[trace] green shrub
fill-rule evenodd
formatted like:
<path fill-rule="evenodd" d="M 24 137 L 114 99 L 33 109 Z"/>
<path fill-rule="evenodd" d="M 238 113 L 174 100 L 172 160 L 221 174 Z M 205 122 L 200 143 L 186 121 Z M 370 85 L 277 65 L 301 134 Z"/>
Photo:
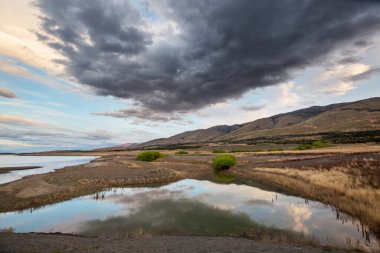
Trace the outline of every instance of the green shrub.
<path fill-rule="evenodd" d="M 156 160 L 160 158 L 165 157 L 165 155 L 157 151 L 146 151 L 142 153 L 141 153 L 137 156 L 137 160 L 150 162 Z"/>
<path fill-rule="evenodd" d="M 298 146 L 293 149 L 295 150 L 305 150 L 312 149 L 312 145 L 310 144 L 302 144 L 298 145 Z"/>
<path fill-rule="evenodd" d="M 318 148 L 331 147 L 332 145 L 326 141 L 322 140 L 317 140 L 315 141 L 314 141 L 310 144 L 301 144 L 297 146 L 294 150 L 305 150 L 309 149 Z"/>
<path fill-rule="evenodd" d="M 283 151 L 283 149 L 281 148 L 272 148 L 267 151 Z"/>
<path fill-rule="evenodd" d="M 212 160 L 213 166 L 216 170 L 223 170 L 228 169 L 235 165 L 236 163 L 236 159 L 234 155 L 220 155 L 218 156 L 217 156 Z"/>
<path fill-rule="evenodd" d="M 312 146 L 315 148 L 321 148 L 333 146 L 326 141 L 322 140 L 315 140 L 317 141 L 313 141 Z"/>
<path fill-rule="evenodd" d="M 213 150 L 212 153 L 227 153 L 227 151 L 226 150 L 216 149 L 217 150 Z"/>
<path fill-rule="evenodd" d="M 187 151 L 181 150 L 179 151 L 178 151 L 174 154 L 179 155 L 189 154 Z"/>

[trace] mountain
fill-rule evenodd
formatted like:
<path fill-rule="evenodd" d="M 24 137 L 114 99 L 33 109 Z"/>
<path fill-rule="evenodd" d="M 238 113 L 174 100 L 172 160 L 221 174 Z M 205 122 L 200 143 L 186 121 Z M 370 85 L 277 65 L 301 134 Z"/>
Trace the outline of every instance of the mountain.
<path fill-rule="evenodd" d="M 311 138 L 307 136 L 346 134 L 348 133 L 357 134 L 362 132 L 375 131 L 380 131 L 380 97 L 376 97 L 354 102 L 334 104 L 325 106 L 315 106 L 256 120 L 251 122 L 232 126 L 224 125 L 216 126 L 206 129 L 200 129 L 186 132 L 167 138 L 156 139 L 139 145 L 139 147 L 162 146 L 168 145 L 206 143 L 214 142 L 233 143 L 239 142 L 243 143 L 263 141 L 271 141 L 283 139 Z"/>
<path fill-rule="evenodd" d="M 242 127 L 242 125 L 234 125 L 230 126 L 226 125 L 219 125 L 221 126 L 216 126 L 206 129 L 201 129 L 192 131 L 188 131 L 168 138 L 164 138 L 152 140 L 139 145 L 142 146 L 150 146 L 163 145 L 182 144 L 208 142 L 219 137 L 221 137 L 238 129 Z"/>

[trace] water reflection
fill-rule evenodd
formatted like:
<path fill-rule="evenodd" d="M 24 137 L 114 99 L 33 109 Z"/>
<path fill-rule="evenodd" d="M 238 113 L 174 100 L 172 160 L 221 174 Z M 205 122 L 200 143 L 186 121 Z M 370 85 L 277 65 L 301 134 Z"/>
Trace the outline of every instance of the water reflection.
<path fill-rule="evenodd" d="M 256 227 L 261 227 L 252 221 L 246 214 L 236 214 L 232 212 L 213 207 L 198 201 L 183 199 L 178 200 L 168 199 L 150 201 L 143 205 L 134 212 L 126 216 L 117 216 L 108 218 L 104 220 L 95 220 L 84 223 L 81 229 L 81 233 L 91 235 L 97 235 L 108 231 L 119 234 L 127 234 L 136 231 L 140 229 L 156 233 L 173 234 L 202 235 L 223 235 L 240 234 L 244 231 L 251 230 Z"/>
<path fill-rule="evenodd" d="M 15 228 L 16 232 L 57 232 L 87 234 L 91 235 L 104 234 L 129 234 L 140 229 L 154 233 L 204 235 L 231 235 L 258 234 L 269 231 L 275 233 L 286 231 L 288 235 L 295 233 L 301 234 L 306 237 L 319 239 L 323 243 L 328 243 L 342 246 L 348 244 L 354 245 L 359 244 L 374 249 L 378 249 L 377 241 L 369 231 L 357 221 L 318 202 L 309 201 L 296 197 L 283 195 L 275 192 L 266 191 L 250 186 L 230 184 L 226 185 L 213 183 L 208 181 L 184 180 L 169 185 L 157 188 L 119 188 L 80 198 L 39 209 L 33 212 L 11 213 L 0 214 L 0 227 L 4 228 L 11 227 Z"/>
<path fill-rule="evenodd" d="M 30 169 L 24 170 L 12 171 L 8 173 L 0 175 L 0 184 L 2 184 L 14 181 L 30 175 L 47 173 L 64 167 L 71 166 L 88 163 L 90 161 L 96 158 L 92 156 L 27 156 L 5 155 L 0 155 L 0 167 L 25 167 L 36 166 L 41 168 Z"/>

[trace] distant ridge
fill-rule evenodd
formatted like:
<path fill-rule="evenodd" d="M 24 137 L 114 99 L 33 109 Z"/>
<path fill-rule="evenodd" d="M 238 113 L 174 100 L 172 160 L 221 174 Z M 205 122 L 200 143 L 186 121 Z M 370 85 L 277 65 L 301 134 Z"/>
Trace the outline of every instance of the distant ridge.
<path fill-rule="evenodd" d="M 229 143 L 244 143 L 268 139 L 281 138 L 287 138 L 301 136 L 315 135 L 319 133 L 345 133 L 350 132 L 355 133 L 367 131 L 376 131 L 380 130 L 380 96 L 368 99 L 346 103 L 333 104 L 325 106 L 315 106 L 286 113 L 284 113 L 242 124 L 232 125 L 233 126 L 223 125 L 216 126 L 206 129 L 200 129 L 186 132 L 167 138 L 157 139 L 136 145 L 139 147 L 144 147 L 174 145 L 204 143 L 216 142 Z"/>

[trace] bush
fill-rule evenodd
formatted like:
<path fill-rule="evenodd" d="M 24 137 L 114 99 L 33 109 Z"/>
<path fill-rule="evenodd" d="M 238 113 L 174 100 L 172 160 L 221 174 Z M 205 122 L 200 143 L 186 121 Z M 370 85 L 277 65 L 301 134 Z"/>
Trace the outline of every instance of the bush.
<path fill-rule="evenodd" d="M 227 153 L 226 150 L 216 149 L 217 150 L 213 150 L 212 153 Z"/>
<path fill-rule="evenodd" d="M 142 153 L 141 153 L 137 156 L 137 160 L 150 162 L 156 160 L 160 158 L 165 157 L 165 155 L 157 151 L 146 151 Z"/>
<path fill-rule="evenodd" d="M 178 151 L 174 154 L 179 155 L 189 154 L 187 151 L 181 150 L 179 151 Z"/>
<path fill-rule="evenodd" d="M 235 165 L 236 164 L 236 160 L 235 156 L 231 155 L 221 155 L 217 156 L 212 160 L 213 166 L 216 170 L 223 170 L 228 169 Z"/>

